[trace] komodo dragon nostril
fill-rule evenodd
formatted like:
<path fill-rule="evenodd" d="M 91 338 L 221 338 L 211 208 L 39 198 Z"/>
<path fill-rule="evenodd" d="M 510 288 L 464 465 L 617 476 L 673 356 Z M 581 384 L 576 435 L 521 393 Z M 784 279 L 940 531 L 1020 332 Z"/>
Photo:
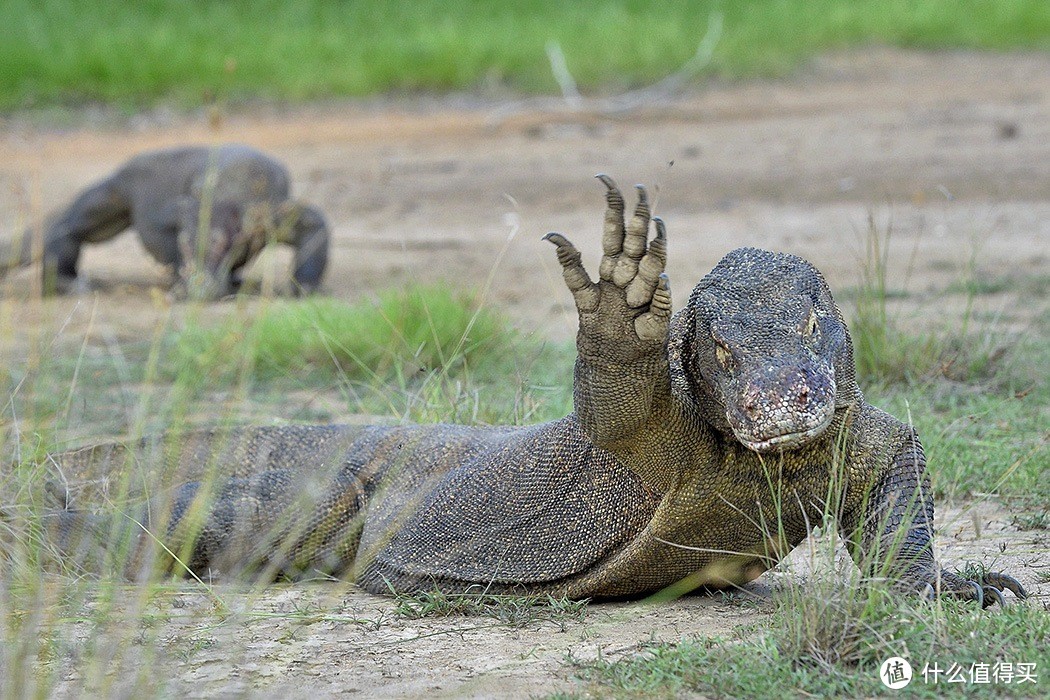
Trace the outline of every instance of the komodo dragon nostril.
<path fill-rule="evenodd" d="M 750 418 L 755 418 L 759 412 L 758 391 L 751 390 L 744 395 L 742 399 L 742 407 L 744 411 Z"/>

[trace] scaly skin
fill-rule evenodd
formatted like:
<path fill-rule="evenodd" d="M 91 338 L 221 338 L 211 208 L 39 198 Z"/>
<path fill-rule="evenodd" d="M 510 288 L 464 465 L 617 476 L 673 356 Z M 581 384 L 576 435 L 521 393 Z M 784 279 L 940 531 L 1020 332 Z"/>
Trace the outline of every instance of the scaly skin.
<path fill-rule="evenodd" d="M 579 312 L 573 413 L 560 420 L 524 428 L 475 428 L 456 426 L 258 428 L 189 437 L 188 456 L 169 470 L 194 480 L 132 517 L 159 537 L 197 573 L 250 569 L 260 576 L 295 575 L 321 570 L 345 576 L 374 592 L 427 589 L 542 592 L 579 598 L 609 598 L 740 585 L 756 578 L 804 540 L 815 525 L 834 515 L 857 565 L 907 591 L 1002 603 L 1004 589 L 1024 598 L 1021 584 L 1000 573 L 972 582 L 939 569 L 931 552 L 933 509 L 921 446 L 912 428 L 866 403 L 855 381 L 850 335 L 820 273 L 798 257 L 751 249 L 731 251 L 695 288 L 686 307 L 672 318 L 663 222 L 649 243 L 650 214 L 644 189 L 626 225 L 623 197 L 610 179 L 600 175 L 608 190 L 599 281 L 590 280 L 573 245 L 561 234 L 549 234 Z M 59 539 L 69 550 L 81 547 L 70 533 L 113 533 L 113 520 L 70 509 L 57 516 Z M 107 447 L 57 458 L 73 481 L 106 471 Z M 140 567 L 149 538 L 133 526 L 134 567 Z M 202 479 L 201 454 L 216 453 L 217 472 Z"/>
<path fill-rule="evenodd" d="M 310 293 L 319 286 L 327 261 L 330 233 L 318 209 L 289 199 L 289 176 L 283 164 L 247 146 L 226 145 L 215 147 L 186 147 L 145 153 L 132 158 L 111 175 L 81 192 L 67 208 L 49 217 L 44 226 L 41 248 L 45 292 L 69 293 L 84 287 L 76 272 L 82 246 L 109 240 L 132 226 L 152 257 L 176 272 L 176 293 L 214 298 L 238 291 L 242 270 L 269 241 L 294 247 L 293 276 L 295 293 Z M 10 268 L 34 263 L 34 231 L 30 228 L 20 239 L 0 246 L 0 276 Z"/>

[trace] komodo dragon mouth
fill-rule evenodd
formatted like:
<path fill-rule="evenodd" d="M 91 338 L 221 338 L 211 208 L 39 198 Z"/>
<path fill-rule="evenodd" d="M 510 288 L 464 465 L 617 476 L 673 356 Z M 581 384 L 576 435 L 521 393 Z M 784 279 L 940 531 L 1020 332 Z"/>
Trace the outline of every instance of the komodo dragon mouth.
<path fill-rule="evenodd" d="M 836 386 L 833 367 L 829 364 L 809 362 L 798 363 L 795 357 L 777 363 L 771 363 L 736 380 L 728 383 L 726 418 L 735 435 L 746 447 L 757 452 L 766 452 L 799 448 L 821 435 L 834 419 Z"/>
<path fill-rule="evenodd" d="M 820 422 L 812 427 L 802 430 L 796 430 L 767 437 L 762 437 L 735 430 L 735 434 L 746 447 L 756 452 L 764 453 L 778 450 L 793 449 L 803 446 L 813 439 L 821 436 L 831 423 L 834 417 L 834 406 L 829 406 Z"/>

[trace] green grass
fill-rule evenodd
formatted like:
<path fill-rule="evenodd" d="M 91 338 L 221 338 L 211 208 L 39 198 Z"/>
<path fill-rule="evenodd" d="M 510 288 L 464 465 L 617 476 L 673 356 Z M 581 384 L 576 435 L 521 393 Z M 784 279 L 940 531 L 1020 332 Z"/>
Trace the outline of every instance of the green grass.
<path fill-rule="evenodd" d="M 536 92 L 556 92 L 545 46 L 558 41 L 572 74 L 584 90 L 616 90 L 648 83 L 677 70 L 693 55 L 714 11 L 723 14 L 723 31 L 705 72 L 713 76 L 783 75 L 818 52 L 876 44 L 923 48 L 1040 49 L 1050 48 L 1050 7 L 1042 0 L 889 0 L 861 3 L 850 0 L 756 0 L 748 2 L 630 0 L 620 2 L 535 0 L 513 3 L 461 0 L 377 1 L 311 0 L 284 3 L 273 0 L 155 0 L 132 4 L 110 0 L 82 3 L 71 0 L 0 0 L 0 109 L 103 101 L 137 107 L 167 101 L 190 105 L 229 100 L 262 99 L 292 101 L 398 92 L 468 90 L 497 86 Z"/>
<path fill-rule="evenodd" d="M 595 694 L 625 697 L 679 697 L 690 695 L 779 699 L 786 697 L 873 697 L 891 693 L 879 682 L 879 665 L 890 656 L 903 656 L 913 667 L 914 679 L 902 693 L 910 697 L 941 697 L 962 692 L 979 697 L 1045 697 L 1045 671 L 1050 665 L 1050 616 L 1018 604 L 990 614 L 975 614 L 966 607 L 946 602 L 930 607 L 911 601 L 895 600 L 880 592 L 849 597 L 823 590 L 824 596 L 813 593 L 782 596 L 768 624 L 749 629 L 740 638 L 685 640 L 676 644 L 653 644 L 640 653 L 618 660 L 570 658 L 569 667 Z M 943 674 L 936 685 L 922 676 L 923 667 L 947 669 L 954 663 L 962 667 L 965 679 L 972 664 L 995 664 L 999 662 L 1036 664 L 1037 684 L 947 684 Z"/>
<path fill-rule="evenodd" d="M 1045 509 L 1040 512 L 1017 515 L 1011 518 L 1011 524 L 1015 527 L 1022 531 L 1033 530 L 1050 530 L 1050 509 Z"/>
<path fill-rule="evenodd" d="M 566 351 L 549 348 L 515 332 L 505 318 L 489 308 L 480 307 L 474 294 L 452 291 L 447 285 L 412 286 L 380 293 L 376 299 L 350 304 L 331 299 L 315 299 L 298 302 L 278 301 L 265 306 L 234 325 L 190 322 L 167 339 L 167 377 L 195 397 L 219 387 L 242 390 L 263 401 L 285 401 L 287 391 L 337 391 L 355 413 L 391 415 L 419 422 L 514 423 L 544 420 L 569 410 L 569 393 L 558 383 L 570 382 L 571 361 L 560 371 L 544 370 L 545 363 Z"/>
<path fill-rule="evenodd" d="M 301 302 L 277 301 L 240 323 L 208 326 L 189 324 L 173 337 L 172 371 L 205 377 L 205 381 L 231 383 L 240 373 L 248 372 L 254 379 L 265 381 L 294 373 L 330 378 L 338 375 L 354 380 L 379 380 L 437 370 L 448 373 L 463 367 L 489 368 L 514 345 L 515 337 L 506 321 L 491 310 L 478 308 L 469 294 L 453 292 L 449 287 L 410 285 L 404 289 L 384 291 L 375 301 L 367 300 L 352 304 L 324 297 Z"/>
<path fill-rule="evenodd" d="M 1046 428 L 1050 414 L 1050 397 L 1044 387 L 1025 393 L 980 391 L 971 385 L 960 385 L 942 381 L 869 393 L 868 399 L 884 409 L 906 420 L 910 417 L 922 439 L 933 479 L 935 497 L 952 499 L 991 494 L 1011 498 L 1035 507 L 1050 503 L 1050 484 L 1046 478 L 1046 467 L 1050 453 L 1050 436 Z M 1045 352 L 1033 356 L 1045 358 Z M 1021 355 L 1027 359 L 1034 355 Z"/>
<path fill-rule="evenodd" d="M 569 622 L 583 620 L 589 602 L 548 595 L 515 595 L 486 593 L 480 585 L 475 593 L 450 594 L 438 590 L 413 594 L 395 594 L 395 614 L 406 619 L 436 618 L 460 616 L 487 617 L 510 627 L 525 627 L 538 622 L 549 622 L 559 626 L 563 632 Z"/>

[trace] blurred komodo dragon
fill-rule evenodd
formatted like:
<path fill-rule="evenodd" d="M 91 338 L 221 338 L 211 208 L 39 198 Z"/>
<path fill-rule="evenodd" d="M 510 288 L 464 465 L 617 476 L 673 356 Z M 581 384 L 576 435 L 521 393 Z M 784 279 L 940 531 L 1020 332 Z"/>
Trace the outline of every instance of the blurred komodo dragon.
<path fill-rule="evenodd" d="M 275 241 L 295 248 L 293 266 L 294 292 L 313 292 L 319 285 L 328 260 L 329 234 L 324 218 L 317 208 L 289 199 L 289 174 L 282 164 L 263 153 L 244 145 L 224 145 L 216 147 L 185 147 L 149 152 L 133 157 L 112 174 L 81 192 L 67 208 L 50 216 L 43 226 L 43 241 L 37 245 L 32 227 L 19 239 L 0 244 L 0 276 L 10 268 L 43 262 L 44 292 L 68 293 L 83 288 L 76 271 L 82 246 L 108 240 L 133 226 L 150 256 L 174 269 L 177 292 L 185 291 L 188 284 L 201 283 L 191 291 L 205 297 L 217 297 L 236 292 L 242 282 L 241 271 L 268 242 Z"/>
<path fill-rule="evenodd" d="M 933 505 L 922 447 L 912 428 L 865 402 L 855 380 L 850 334 L 820 272 L 799 257 L 747 248 L 732 251 L 696 286 L 685 308 L 671 318 L 664 223 L 655 218 L 656 236 L 649 242 L 650 213 L 644 189 L 626 227 L 623 198 L 610 178 L 599 176 L 608 189 L 599 282 L 590 281 L 575 247 L 560 234 L 549 233 L 579 313 L 573 413 L 557 421 L 527 427 L 405 426 L 291 426 L 190 433 L 125 448 L 112 444 L 52 456 L 70 485 L 96 478 L 95 488 L 115 488 L 121 468 L 155 495 L 163 478 L 192 481 L 114 517 L 78 507 L 86 492 L 62 494 L 72 505 L 48 520 L 65 556 L 79 556 L 123 531 L 138 561 L 156 538 L 200 576 L 230 569 L 263 577 L 337 573 L 374 592 L 432 589 L 543 592 L 576 598 L 610 598 L 741 585 L 760 576 L 833 515 L 855 561 L 870 574 L 891 580 L 899 590 L 1002 604 L 1004 589 L 1024 598 L 1023 586 L 1007 574 L 987 573 L 974 582 L 938 567 L 932 550 Z M 170 453 L 167 460 L 145 457 L 154 445 Z"/>

